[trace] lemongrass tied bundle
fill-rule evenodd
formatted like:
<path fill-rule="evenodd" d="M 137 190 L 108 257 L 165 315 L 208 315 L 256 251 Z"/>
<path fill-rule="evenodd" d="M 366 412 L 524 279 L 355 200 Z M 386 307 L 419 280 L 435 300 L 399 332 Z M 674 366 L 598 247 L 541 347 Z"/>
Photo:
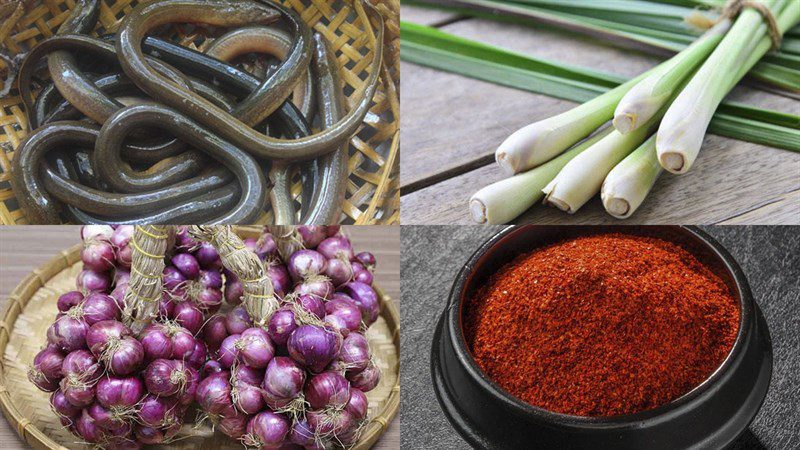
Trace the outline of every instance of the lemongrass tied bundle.
<path fill-rule="evenodd" d="M 123 322 L 129 326 L 135 335 L 139 335 L 142 330 L 158 315 L 158 306 L 162 296 L 162 275 L 165 265 L 164 259 L 170 234 L 174 232 L 174 228 L 167 226 L 151 225 L 137 226 L 129 243 L 133 250 L 131 262 L 131 275 L 127 290 L 124 297 L 125 308 L 123 312 Z"/>
<path fill-rule="evenodd" d="M 611 170 L 631 152 L 639 146 L 655 129 L 664 111 L 662 111 L 640 127 L 629 133 L 623 134 L 615 130 L 568 162 L 555 178 L 543 190 L 546 196 L 544 202 L 571 214 L 575 212 L 592 197 L 599 192 L 604 179 Z"/>
<path fill-rule="evenodd" d="M 666 170 L 675 173 L 686 173 L 697 157 L 705 134 L 714 113 L 724 97 L 756 62 L 775 44 L 776 38 L 781 36 L 785 31 L 800 22 L 800 2 L 789 0 L 769 0 L 762 3 L 771 10 L 765 13 L 763 9 L 745 8 L 739 15 L 730 31 L 681 92 L 666 113 L 659 129 L 656 144 L 659 161 Z M 776 14 L 775 22 L 765 19 L 764 14 Z M 771 31 L 768 37 L 768 23 Z"/>
<path fill-rule="evenodd" d="M 621 219 L 630 217 L 638 208 L 650 191 L 663 170 L 658 161 L 655 146 L 656 135 L 653 135 L 612 169 L 605 179 L 601 188 L 601 197 L 605 210 L 613 216 Z"/>
<path fill-rule="evenodd" d="M 199 226 L 195 225 L 190 227 L 190 234 L 196 239 L 211 243 L 217 251 L 224 267 L 235 274 L 243 286 L 242 301 L 255 324 L 259 326 L 266 326 L 273 313 L 280 307 L 279 302 L 274 293 L 273 285 L 257 255 L 251 250 L 247 248 L 242 240 L 233 230 L 231 226 Z"/>
<path fill-rule="evenodd" d="M 540 200 L 544 195 L 543 190 L 555 177 L 569 161 L 610 133 L 613 129 L 608 127 L 555 158 L 537 167 L 496 182 L 481 189 L 472 196 L 469 201 L 469 208 L 473 220 L 479 223 L 498 224 L 504 224 L 513 220 Z"/>
<path fill-rule="evenodd" d="M 730 20 L 725 19 L 712 28 L 691 45 L 651 72 L 624 95 L 615 110 L 613 123 L 616 129 L 624 134 L 632 131 L 655 115 L 673 95 L 675 91 L 681 84 L 708 56 L 723 38 L 731 25 Z"/>

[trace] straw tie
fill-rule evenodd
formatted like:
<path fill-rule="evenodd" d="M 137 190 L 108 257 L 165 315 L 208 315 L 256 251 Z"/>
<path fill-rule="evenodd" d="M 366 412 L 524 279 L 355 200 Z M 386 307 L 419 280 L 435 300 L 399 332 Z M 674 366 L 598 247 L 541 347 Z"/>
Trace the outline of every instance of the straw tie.
<path fill-rule="evenodd" d="M 769 34 L 772 41 L 772 48 L 776 49 L 780 47 L 782 38 L 776 19 L 772 11 L 765 5 L 759 1 L 751 0 L 728 0 L 722 11 L 721 17 L 726 18 L 733 19 L 739 15 L 744 8 L 752 8 L 759 12 L 767 25 Z"/>

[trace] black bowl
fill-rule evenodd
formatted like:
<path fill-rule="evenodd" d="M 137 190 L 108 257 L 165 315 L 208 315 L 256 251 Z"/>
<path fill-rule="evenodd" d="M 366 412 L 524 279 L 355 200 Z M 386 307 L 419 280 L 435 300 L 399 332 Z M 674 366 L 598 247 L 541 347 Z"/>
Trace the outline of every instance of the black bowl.
<path fill-rule="evenodd" d="M 440 318 L 434 335 L 431 359 L 433 381 L 438 400 L 450 423 L 468 443 L 477 448 L 592 448 L 645 448 L 649 449 L 670 448 L 723 448 L 736 439 L 755 417 L 767 393 L 772 371 L 772 347 L 767 324 L 753 297 L 743 272 L 727 251 L 707 234 L 695 228 L 667 226 L 647 227 L 524 226 L 506 228 L 483 244 L 470 258 L 455 279 L 446 308 Z M 472 358 L 462 332 L 462 304 L 489 276 L 518 255 L 560 240 L 604 232 L 613 232 L 651 236 L 677 243 L 690 251 L 724 280 L 739 300 L 741 313 L 739 332 L 731 351 L 719 368 L 697 387 L 679 398 L 659 407 L 634 414 L 609 417 L 586 417 L 557 413 L 529 405 L 506 392 L 484 374 Z"/>

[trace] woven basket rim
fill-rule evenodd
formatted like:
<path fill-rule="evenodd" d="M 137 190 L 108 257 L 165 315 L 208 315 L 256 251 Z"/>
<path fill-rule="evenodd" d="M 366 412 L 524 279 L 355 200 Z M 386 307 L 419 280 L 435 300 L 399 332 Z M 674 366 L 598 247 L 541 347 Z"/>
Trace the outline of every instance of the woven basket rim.
<path fill-rule="evenodd" d="M 0 354 L 4 358 L 17 319 L 30 299 L 53 277 L 80 261 L 80 252 L 82 245 L 78 243 L 62 251 L 32 271 L 19 282 L 7 297 L 7 302 L 0 320 Z M 43 448 L 55 450 L 69 450 L 57 443 L 36 426 L 20 412 L 6 387 L 6 367 L 0 358 L 0 406 L 6 419 L 23 441 L 36 448 Z M 400 377 L 398 365 L 397 379 L 381 411 L 365 425 L 359 440 L 351 449 L 356 450 L 367 450 L 386 432 L 389 423 L 395 418 L 400 405 Z M 392 333 L 392 341 L 397 351 L 398 359 L 400 354 L 399 338 L 400 334 L 400 317 L 398 308 L 392 299 L 381 290 L 379 286 L 374 287 L 381 300 L 381 315 L 386 321 Z M 237 234 L 243 237 L 253 237 L 259 233 L 259 227 L 245 226 L 235 228 Z"/>

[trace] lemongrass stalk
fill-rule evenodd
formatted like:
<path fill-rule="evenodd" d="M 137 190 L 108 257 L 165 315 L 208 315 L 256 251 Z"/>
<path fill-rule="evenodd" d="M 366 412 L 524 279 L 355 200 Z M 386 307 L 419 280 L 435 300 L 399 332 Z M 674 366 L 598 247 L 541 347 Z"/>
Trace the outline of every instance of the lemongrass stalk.
<path fill-rule="evenodd" d="M 630 133 L 623 134 L 615 130 L 595 144 L 571 160 L 543 190 L 545 197 L 544 202 L 571 214 L 574 213 L 599 191 L 604 180 L 610 171 L 632 151 L 638 147 L 648 136 L 660 119 L 664 110 L 647 123 Z"/>
<path fill-rule="evenodd" d="M 739 80 L 769 49 L 770 41 L 766 34 L 766 26 L 761 14 L 747 7 L 740 15 L 726 36 L 677 97 L 665 114 L 657 134 L 656 148 L 660 165 L 672 173 L 685 173 L 690 169 L 698 154 L 712 116 L 722 100 Z M 776 16 L 779 29 L 781 33 L 800 21 L 800 1 L 778 1 L 778 8 L 774 8 L 776 1 L 769 1 L 764 3 L 774 11 L 780 11 Z M 765 39 L 766 45 L 762 45 Z"/>
<path fill-rule="evenodd" d="M 537 167 L 491 184 L 477 191 L 469 200 L 469 207 L 472 219 L 477 223 L 500 224 L 505 224 L 516 218 L 540 200 L 544 194 L 542 190 L 559 172 L 569 161 L 610 133 L 613 129 L 609 127 L 580 143 L 557 157 Z"/>
<path fill-rule="evenodd" d="M 655 145 L 656 136 L 653 135 L 612 169 L 606 177 L 601 188 L 601 199 L 607 212 L 617 218 L 622 219 L 630 217 L 639 207 L 652 188 L 663 169 L 658 162 Z"/>
<path fill-rule="evenodd" d="M 623 134 L 633 131 L 656 114 L 673 95 L 675 91 L 685 78 L 694 72 L 697 66 L 703 62 L 719 43 L 731 26 L 730 20 L 725 19 L 714 26 L 689 46 L 653 71 L 624 95 L 616 107 L 613 123 L 615 128 Z"/>
<path fill-rule="evenodd" d="M 507 174 L 515 174 L 543 164 L 592 133 L 604 123 L 611 119 L 615 107 L 624 94 L 649 72 L 647 72 L 570 110 L 555 116 L 528 125 L 518 130 L 508 137 L 496 150 L 495 157 L 498 164 Z"/>
<path fill-rule="evenodd" d="M 729 91 L 735 87 L 738 82 L 747 75 L 748 71 L 760 61 L 763 56 L 771 50 L 773 44 L 771 38 L 767 35 L 759 40 L 751 52 L 747 62 L 740 67 L 736 76 L 731 79 L 731 83 L 727 91 Z M 784 7 L 780 14 L 776 15 L 777 19 L 778 30 L 782 35 L 791 27 L 800 23 L 800 2 L 791 2 Z M 787 78 L 787 82 L 794 84 L 795 90 L 800 89 L 796 76 L 794 79 Z"/>

